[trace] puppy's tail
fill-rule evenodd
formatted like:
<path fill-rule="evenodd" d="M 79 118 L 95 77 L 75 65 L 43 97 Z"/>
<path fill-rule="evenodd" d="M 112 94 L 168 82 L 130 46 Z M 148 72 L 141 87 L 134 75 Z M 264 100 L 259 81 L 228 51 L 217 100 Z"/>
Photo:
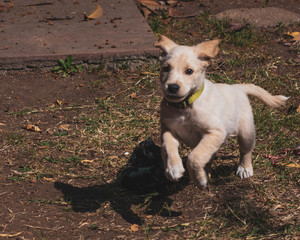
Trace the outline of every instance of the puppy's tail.
<path fill-rule="evenodd" d="M 233 85 L 238 88 L 242 91 L 247 95 L 253 96 L 259 99 L 260 100 L 266 105 L 270 107 L 276 108 L 279 107 L 284 104 L 288 97 L 286 97 L 282 95 L 272 95 L 264 89 L 253 84 L 235 84 L 237 85 Z"/>

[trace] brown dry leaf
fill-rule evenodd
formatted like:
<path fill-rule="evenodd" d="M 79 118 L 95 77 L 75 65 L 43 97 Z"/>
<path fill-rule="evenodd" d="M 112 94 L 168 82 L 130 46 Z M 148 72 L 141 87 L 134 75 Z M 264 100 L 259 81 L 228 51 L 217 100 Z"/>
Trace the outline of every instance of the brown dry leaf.
<path fill-rule="evenodd" d="M 162 5 L 157 2 L 158 1 L 152 0 L 136 0 L 143 5 L 148 7 L 149 6 L 160 6 Z"/>
<path fill-rule="evenodd" d="M 5 126 L 5 124 L 4 123 L 0 123 L 0 126 Z"/>
<path fill-rule="evenodd" d="M 63 124 L 58 127 L 58 131 L 64 132 L 68 132 L 69 130 L 69 126 L 71 125 L 67 124 Z"/>
<path fill-rule="evenodd" d="M 39 149 L 47 149 L 49 147 L 47 146 L 38 146 Z"/>
<path fill-rule="evenodd" d="M 60 100 L 56 100 L 56 104 L 60 106 L 62 105 L 62 101 Z"/>
<path fill-rule="evenodd" d="M 138 224 L 134 224 L 132 225 L 131 226 L 131 231 L 135 232 L 139 231 L 139 225 Z"/>
<path fill-rule="evenodd" d="M 91 163 L 95 161 L 93 160 L 83 159 L 85 160 L 81 160 L 81 161 L 82 164 L 87 163 Z"/>
<path fill-rule="evenodd" d="M 44 180 L 51 182 L 55 182 L 56 180 L 53 178 L 51 178 L 43 177 Z"/>
<path fill-rule="evenodd" d="M 130 98 L 135 99 L 137 99 L 137 96 L 135 92 L 133 92 L 130 96 Z"/>
<path fill-rule="evenodd" d="M 41 130 L 38 126 L 30 124 L 29 124 L 25 126 L 25 129 L 29 131 L 40 132 L 41 132 Z"/>
<path fill-rule="evenodd" d="M 293 37 L 293 39 L 291 40 L 296 41 L 300 41 L 300 32 L 287 32 L 286 34 Z"/>
<path fill-rule="evenodd" d="M 162 5 L 158 2 L 154 0 L 138 0 L 139 3 L 143 6 L 153 11 L 158 10 L 167 10 L 169 7 L 170 6 Z"/>
<path fill-rule="evenodd" d="M 144 7 L 141 7 L 141 9 L 143 12 L 144 16 L 146 20 L 148 19 L 150 14 L 151 14 L 151 12 L 148 8 Z"/>
<path fill-rule="evenodd" d="M 300 103 L 299 105 L 296 111 L 298 112 L 296 113 L 300 113 Z"/>
<path fill-rule="evenodd" d="M 101 17 L 103 13 L 103 11 L 102 7 L 98 4 L 96 10 L 94 12 L 87 16 L 85 12 L 84 14 L 84 18 L 85 20 L 89 20 L 96 19 Z"/>
<path fill-rule="evenodd" d="M 290 168 L 300 168 L 300 164 L 296 163 L 292 163 L 285 165 Z"/>

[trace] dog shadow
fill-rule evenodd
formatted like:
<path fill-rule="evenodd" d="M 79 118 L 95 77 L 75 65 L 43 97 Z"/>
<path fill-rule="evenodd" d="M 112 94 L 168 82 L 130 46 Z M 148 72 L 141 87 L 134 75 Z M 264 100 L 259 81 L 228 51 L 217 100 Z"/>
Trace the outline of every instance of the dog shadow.
<path fill-rule="evenodd" d="M 161 158 L 161 148 L 155 144 L 153 140 L 150 138 L 141 142 L 136 146 L 127 163 L 118 173 L 116 178 L 112 183 L 108 183 L 86 187 L 77 187 L 61 182 L 55 182 L 55 188 L 59 190 L 63 193 L 65 201 L 71 203 L 72 209 L 76 212 L 90 212 L 97 211 L 104 203 L 109 202 L 113 210 L 121 215 L 123 219 L 132 224 L 142 224 L 143 220 L 136 213 L 132 211 L 132 205 L 144 206 L 144 213 L 151 215 L 155 215 L 159 214 L 166 217 L 176 217 L 183 213 L 172 211 L 169 208 L 173 201 L 169 196 L 181 191 L 184 187 L 188 185 L 188 179 L 184 178 L 180 181 L 176 183 L 170 182 L 165 178 L 164 173 L 163 161 Z"/>
<path fill-rule="evenodd" d="M 188 181 L 185 179 L 176 184 L 168 184 L 163 192 L 150 191 L 142 193 L 136 193 L 123 188 L 118 181 L 104 184 L 85 187 L 76 187 L 72 185 L 57 181 L 55 184 L 55 188 L 63 193 L 65 201 L 70 203 L 73 211 L 85 213 L 88 212 L 94 212 L 103 207 L 103 203 L 109 202 L 113 210 L 121 215 L 121 217 L 129 223 L 141 225 L 143 221 L 140 216 L 132 211 L 132 205 L 145 205 L 145 203 L 149 203 L 149 204 L 144 212 L 148 215 L 156 215 L 158 214 L 165 217 L 176 217 L 181 215 L 181 212 L 172 211 L 165 206 L 172 206 L 173 200 L 168 197 L 180 191 L 188 185 Z"/>

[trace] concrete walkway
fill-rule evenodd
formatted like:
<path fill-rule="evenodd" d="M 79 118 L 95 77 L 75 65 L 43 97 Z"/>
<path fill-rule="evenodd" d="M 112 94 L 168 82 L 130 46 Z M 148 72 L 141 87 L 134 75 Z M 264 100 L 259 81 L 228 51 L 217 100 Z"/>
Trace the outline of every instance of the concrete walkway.
<path fill-rule="evenodd" d="M 0 69 L 18 69 L 26 67 L 36 67 L 53 66 L 60 58 L 64 59 L 68 55 L 72 55 L 75 60 L 90 63 L 100 63 L 103 57 L 117 59 L 141 59 L 158 54 L 158 50 L 153 47 L 156 38 L 145 20 L 137 8 L 133 0 L 66 0 L 62 1 L 56 0 L 14 0 L 12 5 L 7 0 L 0 5 Z M 94 11 L 99 3 L 103 9 L 103 15 L 98 19 L 94 20 L 84 21 L 83 13 L 86 12 L 88 15 Z"/>

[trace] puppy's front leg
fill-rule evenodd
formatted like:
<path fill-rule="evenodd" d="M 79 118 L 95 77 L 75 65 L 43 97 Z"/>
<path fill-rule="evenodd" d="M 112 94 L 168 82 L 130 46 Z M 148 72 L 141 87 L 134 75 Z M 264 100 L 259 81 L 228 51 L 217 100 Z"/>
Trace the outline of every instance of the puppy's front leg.
<path fill-rule="evenodd" d="M 178 181 L 183 175 L 184 171 L 185 171 L 182 163 L 182 159 L 181 159 L 178 151 L 179 145 L 179 141 L 173 136 L 171 132 L 162 129 L 162 157 L 164 161 L 165 170 L 166 176 L 169 180 L 176 181 Z"/>
<path fill-rule="evenodd" d="M 225 140 L 226 136 L 225 132 L 219 129 L 209 131 L 207 134 L 205 134 L 200 142 L 193 150 L 189 155 L 187 163 L 187 167 L 189 172 L 189 174 L 192 179 L 198 187 L 205 187 L 207 183 L 207 175 L 205 171 L 205 167 L 209 162 L 216 151 L 220 148 L 222 144 Z"/>

